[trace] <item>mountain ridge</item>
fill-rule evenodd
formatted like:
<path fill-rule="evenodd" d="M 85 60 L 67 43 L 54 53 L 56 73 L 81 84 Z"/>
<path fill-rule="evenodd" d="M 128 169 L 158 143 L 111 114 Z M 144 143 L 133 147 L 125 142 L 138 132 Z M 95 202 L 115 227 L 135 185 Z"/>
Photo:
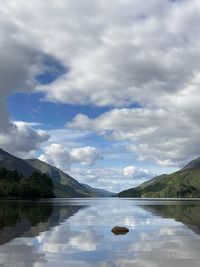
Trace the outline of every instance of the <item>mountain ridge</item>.
<path fill-rule="evenodd" d="M 34 167 L 30 166 L 26 161 L 11 154 L 0 148 L 0 167 L 3 167 L 9 170 L 16 171 L 20 174 L 24 175 L 25 176 L 29 176 L 35 171 L 37 171 Z"/>
<path fill-rule="evenodd" d="M 200 169 L 200 156 L 195 159 L 186 164 L 181 170 L 196 169 Z"/>

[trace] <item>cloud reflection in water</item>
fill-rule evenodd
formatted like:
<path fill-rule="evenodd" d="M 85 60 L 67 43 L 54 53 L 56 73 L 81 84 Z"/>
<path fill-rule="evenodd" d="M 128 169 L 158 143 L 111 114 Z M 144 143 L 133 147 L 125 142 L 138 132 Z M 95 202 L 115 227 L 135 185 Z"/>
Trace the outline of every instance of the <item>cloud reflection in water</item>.
<path fill-rule="evenodd" d="M 0 246 L 0 266 L 29 267 L 51 267 L 72 266 L 123 267 L 135 266 L 140 267 L 154 267 L 163 266 L 184 267 L 189 266 L 194 267 L 199 266 L 200 254 L 200 237 L 192 228 L 198 224 L 198 217 L 194 220 L 196 212 L 200 207 L 199 203 L 188 202 L 184 204 L 181 202 L 166 203 L 168 202 L 151 202 L 116 199 L 106 199 L 102 200 L 81 200 L 51 203 L 47 204 L 51 206 L 52 210 L 51 215 L 47 216 L 46 220 L 39 221 L 23 234 L 21 234 L 7 243 Z M 115 224 L 127 226 L 131 230 L 126 236 L 114 236 L 110 230 Z M 190 216 L 193 227 L 188 223 L 187 214 Z M 6 226 L 0 230 L 9 234 L 8 233 Z M 26 213 L 20 222 L 25 221 Z M 17 230 L 16 225 L 9 228 L 15 227 Z M 41 206 L 40 202 L 37 205 Z M 40 230 L 35 231 L 36 228 Z"/>

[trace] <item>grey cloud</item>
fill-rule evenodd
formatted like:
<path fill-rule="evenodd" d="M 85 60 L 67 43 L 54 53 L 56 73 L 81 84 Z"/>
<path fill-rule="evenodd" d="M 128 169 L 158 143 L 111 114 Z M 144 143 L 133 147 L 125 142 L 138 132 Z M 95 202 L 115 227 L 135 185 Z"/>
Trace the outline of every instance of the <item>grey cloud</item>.
<path fill-rule="evenodd" d="M 0 147 L 14 154 L 22 157 L 31 155 L 39 148 L 41 144 L 49 139 L 49 135 L 43 131 L 39 130 L 35 130 L 27 124 L 18 122 L 14 123 L 11 121 L 6 104 L 8 96 L 17 92 L 33 92 L 37 85 L 36 75 L 45 72 L 44 59 L 50 57 L 45 51 L 40 50 L 38 46 L 34 45 L 34 42 L 23 34 L 23 23 L 26 23 L 26 19 L 22 24 L 13 16 L 12 12 L 15 8 L 15 2 L 8 1 L 6 5 L 1 6 L 0 11 L 0 68 L 0 119 L 1 123 L 0 128 Z"/>
<path fill-rule="evenodd" d="M 26 123 L 22 122 L 15 122 L 12 126 L 12 127 L 9 133 L 1 133 L 0 136 L 0 142 L 1 148 L 2 148 L 11 153 L 12 153 L 17 156 L 22 157 L 28 157 L 33 156 L 35 152 L 39 149 L 42 143 L 47 141 L 50 137 L 45 131 L 41 130 L 36 130 L 31 127 Z"/>

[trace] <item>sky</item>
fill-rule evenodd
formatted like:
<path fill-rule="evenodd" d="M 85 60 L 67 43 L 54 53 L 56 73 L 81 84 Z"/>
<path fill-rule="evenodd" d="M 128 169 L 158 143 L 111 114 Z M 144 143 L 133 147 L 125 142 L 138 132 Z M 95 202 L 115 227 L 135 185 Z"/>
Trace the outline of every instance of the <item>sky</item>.
<path fill-rule="evenodd" d="M 117 192 L 137 185 L 159 174 L 176 171 L 189 161 L 200 155 L 200 119 L 199 115 L 200 93 L 200 0 L 152 0 L 148 1 L 134 0 L 52 0 L 48 1 L 32 0 L 28 1 L 18 0 L 8 0 L 0 2 L 0 147 L 17 156 L 24 158 L 36 157 L 57 167 L 68 173 L 80 182 Z"/>

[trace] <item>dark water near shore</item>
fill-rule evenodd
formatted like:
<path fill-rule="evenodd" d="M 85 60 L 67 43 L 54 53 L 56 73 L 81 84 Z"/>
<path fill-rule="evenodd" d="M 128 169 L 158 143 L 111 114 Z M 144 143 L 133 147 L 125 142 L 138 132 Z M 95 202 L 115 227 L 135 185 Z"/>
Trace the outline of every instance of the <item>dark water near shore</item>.
<path fill-rule="evenodd" d="M 89 267 L 93 266 L 100 267 L 156 267 L 160 266 L 165 267 L 200 267 L 200 201 L 185 201 L 139 200 L 111 198 L 109 199 L 60 199 L 36 202 L 26 201 L 0 201 L 0 266 L 11 267 L 55 267 L 68 266 Z M 122 225 L 129 228 L 129 233 L 122 236 L 115 236 L 111 231 L 112 227 L 116 225 Z"/>

